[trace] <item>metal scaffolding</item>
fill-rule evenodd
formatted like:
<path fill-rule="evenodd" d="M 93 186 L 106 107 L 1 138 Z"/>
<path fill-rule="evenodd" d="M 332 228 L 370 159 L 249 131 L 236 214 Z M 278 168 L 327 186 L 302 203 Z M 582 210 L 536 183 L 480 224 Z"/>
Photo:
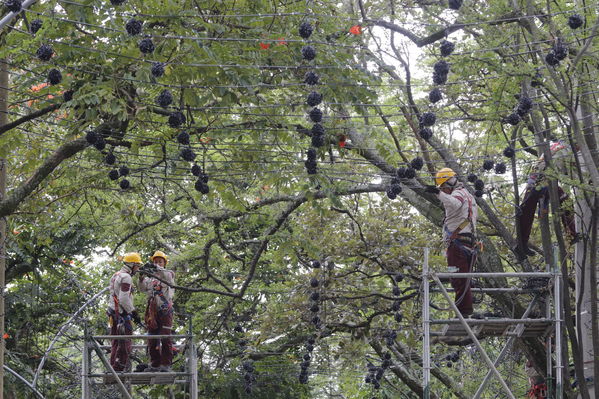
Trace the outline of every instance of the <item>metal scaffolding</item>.
<path fill-rule="evenodd" d="M 548 397 L 562 398 L 562 388 L 561 319 L 561 301 L 562 277 L 555 263 L 552 272 L 505 273 L 440 273 L 429 270 L 429 249 L 425 247 L 422 279 L 423 283 L 423 385 L 424 399 L 431 399 L 431 336 L 460 338 L 476 347 L 489 370 L 472 399 L 480 398 L 491 378 L 495 376 L 508 397 L 514 399 L 516 397 L 497 368 L 510 350 L 517 338 L 536 336 L 545 338 L 547 351 L 547 376 L 549 382 L 555 368 L 555 397 L 550 393 Z M 545 305 L 545 316 L 541 318 L 533 318 L 529 317 L 536 300 L 531 301 L 520 319 L 500 318 L 467 319 L 463 317 L 441 281 L 442 279 L 473 278 L 544 278 L 552 282 L 553 290 L 548 290 Z M 430 301 L 431 293 L 441 293 L 450 306 L 457 318 L 453 319 L 430 319 Z M 507 337 L 508 339 L 503 349 L 493 362 L 480 343 L 480 339 L 491 337 Z M 506 287 L 504 288 L 475 288 L 474 292 L 510 292 L 514 294 L 529 293 L 534 290 Z M 552 331 L 555 331 L 555 354 L 551 350 Z M 444 326 L 442 330 L 431 331 L 431 327 L 437 325 Z M 435 283 L 437 289 L 431 291 L 430 280 Z"/>
<path fill-rule="evenodd" d="M 116 335 L 102 335 L 94 336 L 85 334 L 84 351 L 82 361 L 82 399 L 94 399 L 92 392 L 93 386 L 102 385 L 116 385 L 123 399 L 132 399 L 131 390 L 131 385 L 183 384 L 188 386 L 189 399 L 198 399 L 197 362 L 197 355 L 195 346 L 193 342 L 193 337 L 191 333 L 187 335 Z M 159 339 L 169 337 L 176 340 L 182 340 L 180 347 L 185 356 L 185 366 L 183 371 L 161 372 L 117 372 L 110 364 L 105 352 L 110 350 L 111 345 L 101 345 L 99 341 L 104 340 L 123 339 L 140 340 Z M 93 352 L 108 372 L 95 372 Z M 133 349 L 145 349 L 147 345 L 133 345 Z"/>

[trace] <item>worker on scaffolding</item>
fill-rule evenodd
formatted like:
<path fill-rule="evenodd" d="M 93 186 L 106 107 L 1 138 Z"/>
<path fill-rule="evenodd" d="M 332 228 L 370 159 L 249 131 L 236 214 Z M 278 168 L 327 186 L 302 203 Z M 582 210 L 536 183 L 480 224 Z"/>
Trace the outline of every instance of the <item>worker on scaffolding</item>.
<path fill-rule="evenodd" d="M 443 205 L 445 210 L 445 216 L 443 228 L 444 239 L 447 246 L 446 254 L 448 266 L 451 270 L 463 273 L 471 272 L 476 259 L 475 236 L 477 217 L 477 207 L 475 199 L 458 179 L 455 172 L 449 168 L 444 168 L 436 173 L 435 180 L 436 185 L 426 186 L 425 191 L 436 194 Z M 451 285 L 455 292 L 455 303 L 461 314 L 465 317 L 472 315 L 473 311 L 473 301 L 471 291 L 470 278 L 451 278 Z"/>
<path fill-rule="evenodd" d="M 145 320 L 149 335 L 171 335 L 173 322 L 174 271 L 166 269 L 168 259 L 165 253 L 158 250 L 150 257 L 151 263 L 144 266 L 140 275 L 139 286 L 141 291 L 146 293 L 147 297 L 147 305 L 145 315 Z M 145 371 L 152 372 L 157 371 L 166 372 L 170 371 L 173 357 L 173 346 L 171 337 L 148 340 L 148 348 L 151 364 Z"/>
<path fill-rule="evenodd" d="M 133 330 L 131 322 L 133 320 L 140 325 L 141 320 L 134 306 L 132 297 L 133 287 L 132 277 L 142 265 L 140 253 L 131 252 L 124 255 L 122 259 L 123 263 L 122 268 L 111 276 L 109 289 L 110 293 L 109 307 L 107 311 L 111 330 L 111 335 L 131 335 Z M 111 349 L 110 364 L 115 371 L 120 372 L 128 370 L 130 367 L 129 357 L 132 349 L 132 344 L 130 339 L 113 339 Z"/>
<path fill-rule="evenodd" d="M 541 204 L 540 212 L 541 216 L 548 213 L 549 197 L 549 190 L 544 173 L 547 166 L 543 155 L 541 155 L 535 165 L 531 174 L 529 175 L 523 200 L 519 207 L 519 211 L 517 216 L 519 220 L 520 233 L 519 238 L 522 242 L 517 245 L 516 251 L 526 256 L 530 256 L 536 254 L 528 248 L 528 243 L 531 232 L 537 205 Z M 565 158 L 571 154 L 569 147 L 562 140 L 555 140 L 550 143 L 549 148 L 552 160 L 559 170 L 565 171 Z M 573 212 L 570 210 L 562 210 L 561 215 L 562 224 L 572 240 L 577 238 Z M 558 186 L 559 202 L 560 206 L 570 197 Z"/>

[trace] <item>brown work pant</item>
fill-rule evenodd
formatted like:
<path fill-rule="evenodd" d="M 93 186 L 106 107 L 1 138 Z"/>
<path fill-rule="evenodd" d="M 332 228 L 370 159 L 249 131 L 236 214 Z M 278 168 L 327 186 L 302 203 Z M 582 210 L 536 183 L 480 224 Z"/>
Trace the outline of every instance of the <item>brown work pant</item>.
<path fill-rule="evenodd" d="M 458 267 L 458 273 L 466 273 L 470 272 L 471 264 L 474 253 L 471 246 L 466 244 L 457 239 L 452 241 L 447 249 L 447 262 L 448 266 Z M 469 278 L 453 278 L 450 280 L 452 288 L 455 290 L 455 303 L 458 309 L 465 318 L 473 313 L 473 303 L 470 280 Z"/>

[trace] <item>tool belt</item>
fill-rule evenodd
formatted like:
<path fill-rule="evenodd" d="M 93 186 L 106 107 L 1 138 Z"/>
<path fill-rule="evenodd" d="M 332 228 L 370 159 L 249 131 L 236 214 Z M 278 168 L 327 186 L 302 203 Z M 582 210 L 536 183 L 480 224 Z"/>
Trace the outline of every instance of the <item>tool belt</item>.
<path fill-rule="evenodd" d="M 457 236 L 456 240 L 458 240 L 463 244 L 471 246 L 474 246 L 476 242 L 474 235 L 471 233 L 458 233 Z"/>

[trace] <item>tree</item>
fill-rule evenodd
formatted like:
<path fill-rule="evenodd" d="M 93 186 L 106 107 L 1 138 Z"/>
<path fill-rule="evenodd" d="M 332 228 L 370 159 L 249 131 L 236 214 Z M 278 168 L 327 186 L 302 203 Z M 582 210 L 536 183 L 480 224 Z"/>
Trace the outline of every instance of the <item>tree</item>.
<path fill-rule="evenodd" d="M 9 160 L 11 175 L 8 197 L 0 202 L 0 217 L 9 216 L 10 230 L 20 232 L 9 247 L 15 291 L 27 290 L 26 272 L 44 274 L 62 258 L 86 257 L 91 246 L 102 247 L 111 257 L 129 248 L 147 252 L 158 247 L 173 252 L 181 274 L 177 305 L 182 312 L 194 309 L 194 323 L 201 342 L 209 342 L 202 359 L 210 371 L 233 366 L 235 357 L 279 358 L 287 353 L 299 354 L 301 343 L 312 333 L 306 297 L 291 289 L 318 275 L 328 283 L 321 306 L 327 309 L 324 331 L 319 329 L 320 365 L 356 364 L 356 358 L 383 356 L 383 333 L 395 327 L 388 301 L 397 271 L 409 276 L 398 287 L 405 293 L 403 318 L 418 325 L 417 289 L 419 252 L 409 249 L 428 245 L 443 217 L 439 202 L 421 189 L 429 174 L 445 164 L 457 171 L 464 183 L 469 172 L 486 178 L 488 196 L 476 199 L 484 216 L 480 233 L 486 248 L 479 266 L 485 271 L 530 270 L 536 265 L 515 249 L 518 239 L 512 226 L 518 187 L 532 159 L 546 151 L 549 138 L 562 137 L 580 148 L 585 167 L 567 175 L 547 172 L 555 200 L 556 178 L 593 196 L 598 180 L 592 87 L 596 44 L 591 8 L 576 8 L 588 25 L 573 31 L 566 27 L 570 6 L 530 2 L 508 6 L 496 3 L 447 12 L 445 4 L 414 2 L 414 8 L 400 7 L 397 2 L 346 2 L 340 10 L 334 2 L 323 2 L 308 19 L 316 29 L 311 38 L 304 41 L 297 33 L 307 6 L 302 2 L 253 1 L 246 4 L 129 2 L 121 5 L 60 3 L 54 14 L 43 3 L 21 14 L 3 34 L 2 54 L 11 69 L 11 121 L 0 129 L 1 155 Z M 396 391 L 390 377 L 389 392 L 421 392 L 420 379 L 407 367 L 414 359 L 408 348 L 418 340 L 415 328 L 390 346 L 396 366 L 390 370 L 406 386 Z M 324 96 L 324 145 L 316 150 L 318 174 L 309 176 L 303 164 L 314 135 L 304 102 L 313 89 Z M 438 46 L 446 36 L 458 46 L 450 61 L 449 83 L 441 86 L 445 100 L 431 105 L 425 95 L 434 85 L 428 75 L 440 60 Z M 543 222 L 545 263 L 550 263 L 548 242 L 557 241 L 563 274 L 572 260 L 559 223 Z M 400 202 L 382 198 L 396 172 L 419 154 L 425 166 L 416 178 L 401 178 Z M 577 375 L 583 375 L 580 345 L 584 333 L 565 317 Z M 517 318 L 523 313 L 526 303 L 498 293 L 492 305 Z M 515 127 L 504 122 L 518 103 L 514 96 L 533 98 L 534 106 Z M 235 346 L 232 323 L 245 323 L 252 346 L 241 354 Z M 524 339 L 521 349 L 542 368 L 545 352 L 538 340 Z M 482 174 L 483 159 L 507 163 L 513 176 Z M 439 382 L 456 395 L 470 395 L 438 367 L 433 371 Z M 432 138 L 422 137 L 420 119 L 425 112 L 437 113 Z M 342 381 L 355 370 L 318 379 L 315 389 L 333 393 L 332 380 Z M 130 188 L 122 190 L 107 174 L 127 166 Z M 42 45 L 51 45 L 54 56 L 47 62 L 32 61 Z M 63 80 L 57 85 L 42 84 L 50 68 L 61 70 Z M 557 65 L 546 55 L 567 43 L 567 57 Z M 310 260 L 330 260 L 336 267 L 309 271 Z M 309 42 L 316 50 L 316 61 L 302 60 L 302 49 Z M 306 71 L 318 72 L 320 83 L 313 87 L 303 83 Z M 140 43 L 150 38 L 155 48 L 152 53 L 140 53 Z M 506 145 L 517 149 L 517 156 L 507 161 L 501 154 Z M 349 351 L 337 350 L 340 361 L 326 360 L 337 343 Z M 41 18 L 42 28 L 31 35 L 32 18 Z M 361 29 L 352 29 L 347 17 L 361 20 Z M 560 205 L 552 201 L 552 218 L 558 220 Z M 343 383 L 344 389 L 366 391 L 355 383 Z M 142 35 L 130 35 L 138 25 L 133 20 L 142 21 Z M 428 47 L 416 61 L 414 46 Z M 564 315 L 574 314 L 567 294 Z M 596 240 L 590 235 L 583 240 L 590 249 Z M 579 378 L 583 396 L 587 387 Z"/>

